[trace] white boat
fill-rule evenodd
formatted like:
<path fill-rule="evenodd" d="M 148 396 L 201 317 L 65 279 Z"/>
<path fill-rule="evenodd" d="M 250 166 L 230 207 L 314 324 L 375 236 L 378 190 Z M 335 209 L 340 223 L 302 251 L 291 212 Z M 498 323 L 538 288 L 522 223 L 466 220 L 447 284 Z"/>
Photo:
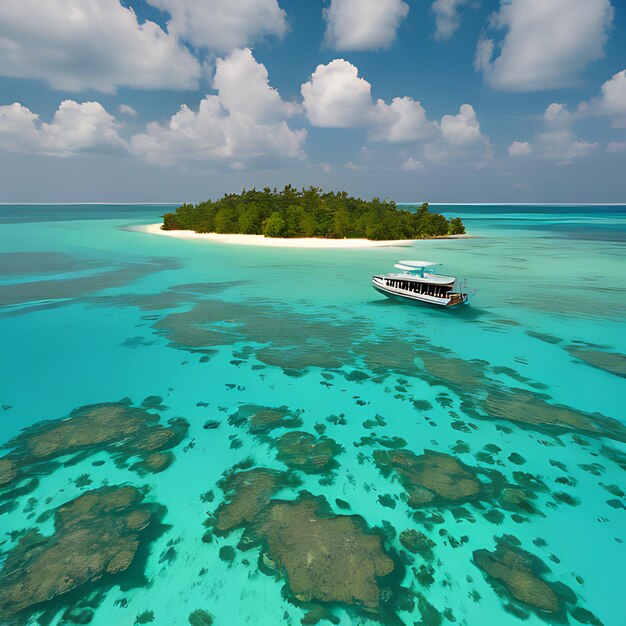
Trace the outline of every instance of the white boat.
<path fill-rule="evenodd" d="M 402 271 L 402 273 L 393 273 L 382 275 L 373 275 L 372 284 L 375 289 L 389 298 L 418 303 L 420 302 L 447 307 L 453 307 L 468 302 L 468 294 L 460 291 L 455 291 L 454 286 L 456 281 L 455 277 L 432 273 L 432 269 L 442 264 L 426 261 L 400 261 L 393 267 Z"/>

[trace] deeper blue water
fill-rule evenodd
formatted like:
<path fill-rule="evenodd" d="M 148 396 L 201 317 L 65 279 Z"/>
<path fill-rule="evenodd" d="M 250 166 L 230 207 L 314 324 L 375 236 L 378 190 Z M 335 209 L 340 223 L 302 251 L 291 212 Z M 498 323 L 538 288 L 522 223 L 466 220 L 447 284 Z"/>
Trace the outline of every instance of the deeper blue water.
<path fill-rule="evenodd" d="M 435 611 L 429 614 L 415 603 L 395 608 L 396 624 L 578 624 L 573 607 L 585 608 L 606 626 L 624 624 L 625 531 L 623 440 L 598 432 L 554 428 L 494 414 L 484 402 L 491 392 L 510 393 L 505 410 L 529 416 L 563 407 L 592 420 L 601 415 L 626 423 L 626 380 L 613 366 L 626 351 L 626 207 L 439 206 L 435 209 L 464 219 L 469 239 L 418 241 L 409 247 L 354 250 L 295 250 L 177 240 L 134 231 L 134 225 L 155 223 L 168 206 L 57 206 L 0 206 L 0 445 L 41 420 L 59 420 L 81 406 L 130 398 L 137 407 L 148 396 L 159 396 L 161 419 L 185 417 L 190 430 L 174 451 L 175 461 L 163 472 L 143 475 L 113 461 L 107 451 L 39 471 L 36 489 L 11 496 L 14 506 L 0 508 L 0 564 L 19 539 L 19 531 L 39 526 L 45 536 L 55 531 L 49 517 L 39 515 L 104 484 L 145 486 L 146 499 L 165 506 L 164 531 L 148 545 L 143 582 L 132 584 L 122 576 L 100 580 L 102 593 L 92 608 L 92 625 L 135 624 L 138 616 L 162 625 L 188 624 L 191 611 L 205 609 L 218 625 L 299 624 L 306 611 L 288 592 L 284 576 L 272 577 L 258 569 L 258 548 L 219 558 L 223 546 L 237 546 L 241 529 L 204 544 L 204 520 L 224 501 L 219 479 L 236 464 L 250 457 L 254 466 L 285 470 L 273 442 L 287 430 L 277 429 L 265 440 L 229 418 L 243 406 L 285 407 L 302 418 L 301 430 L 331 438 L 343 448 L 330 475 L 298 472 L 301 486 L 281 490 L 279 498 L 292 501 L 302 489 L 325 498 L 334 513 L 360 515 L 370 528 L 386 527 L 385 545 L 407 565 L 399 584 L 426 598 Z M 532 510 L 516 511 L 502 505 L 501 495 L 411 509 L 399 475 L 381 473 L 372 456 L 392 437 L 402 438 L 401 448 L 420 456 L 426 449 L 451 455 L 468 467 L 496 471 L 510 485 L 532 490 Z M 474 551 L 494 549 L 496 538 L 509 534 L 550 568 L 542 578 L 567 585 L 576 598 L 557 614 L 532 611 L 475 565 Z M 473 297 L 470 305 L 456 312 L 388 302 L 370 287 L 371 274 L 388 271 L 398 259 L 440 260 L 445 272 L 466 280 Z M 409 555 L 399 541 L 400 531 L 419 529 L 435 543 L 431 560 Z M 64 601 L 19 616 L 29 623 L 67 624 Z M 376 623 L 346 604 L 331 607 L 340 624 Z M 202 428 L 209 421 L 220 422 L 217 428 Z M 349 509 L 338 509 L 337 499 L 348 503 Z M 485 512 L 499 510 L 497 522 Z M 213 490 L 214 500 L 200 497 Z"/>

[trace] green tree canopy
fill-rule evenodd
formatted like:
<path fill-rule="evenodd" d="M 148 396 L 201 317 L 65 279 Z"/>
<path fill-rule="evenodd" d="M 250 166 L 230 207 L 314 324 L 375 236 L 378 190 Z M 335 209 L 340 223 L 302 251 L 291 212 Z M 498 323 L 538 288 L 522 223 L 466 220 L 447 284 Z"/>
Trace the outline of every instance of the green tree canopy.
<path fill-rule="evenodd" d="M 460 218 L 447 219 L 444 215 L 429 212 L 428 204 L 399 209 L 395 202 L 378 198 L 368 201 L 350 196 L 345 192 L 325 192 L 315 187 L 299 190 L 287 185 L 281 192 L 270 188 L 246 190 L 239 194 L 227 194 L 217 201 L 208 201 L 194 205 L 185 203 L 174 211 L 163 216 L 163 230 L 192 230 L 199 232 L 258 234 L 275 237 L 368 238 L 378 240 L 430 238 L 465 233 L 465 228 Z"/>

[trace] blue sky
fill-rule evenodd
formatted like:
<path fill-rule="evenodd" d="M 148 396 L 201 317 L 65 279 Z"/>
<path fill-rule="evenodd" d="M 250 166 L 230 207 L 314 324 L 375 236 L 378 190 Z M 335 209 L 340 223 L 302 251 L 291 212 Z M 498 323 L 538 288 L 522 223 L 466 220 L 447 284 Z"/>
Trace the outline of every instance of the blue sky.
<path fill-rule="evenodd" d="M 195 201 L 252 186 L 312 185 L 404 201 L 459 202 L 626 202 L 626 3 L 608 0 L 140 0 L 3 0 L 0 4 L 0 202 L 161 201 Z"/>

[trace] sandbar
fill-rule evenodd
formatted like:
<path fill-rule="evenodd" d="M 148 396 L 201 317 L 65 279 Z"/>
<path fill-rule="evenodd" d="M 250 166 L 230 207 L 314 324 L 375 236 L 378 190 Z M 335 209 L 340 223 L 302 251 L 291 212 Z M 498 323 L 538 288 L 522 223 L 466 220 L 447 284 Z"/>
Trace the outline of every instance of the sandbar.
<path fill-rule="evenodd" d="M 379 241 L 360 238 L 331 239 L 327 238 L 272 238 L 261 235 L 241 234 L 199 233 L 189 230 L 161 230 L 161 223 L 157 223 L 143 226 L 133 227 L 133 230 L 158 235 L 177 238 L 211 242 L 253 246 L 263 246 L 293 248 L 331 248 L 335 249 L 348 248 L 363 248 L 401 246 L 410 246 L 414 240 L 389 240 Z M 464 237 L 464 235 L 454 236 L 448 238 Z"/>

